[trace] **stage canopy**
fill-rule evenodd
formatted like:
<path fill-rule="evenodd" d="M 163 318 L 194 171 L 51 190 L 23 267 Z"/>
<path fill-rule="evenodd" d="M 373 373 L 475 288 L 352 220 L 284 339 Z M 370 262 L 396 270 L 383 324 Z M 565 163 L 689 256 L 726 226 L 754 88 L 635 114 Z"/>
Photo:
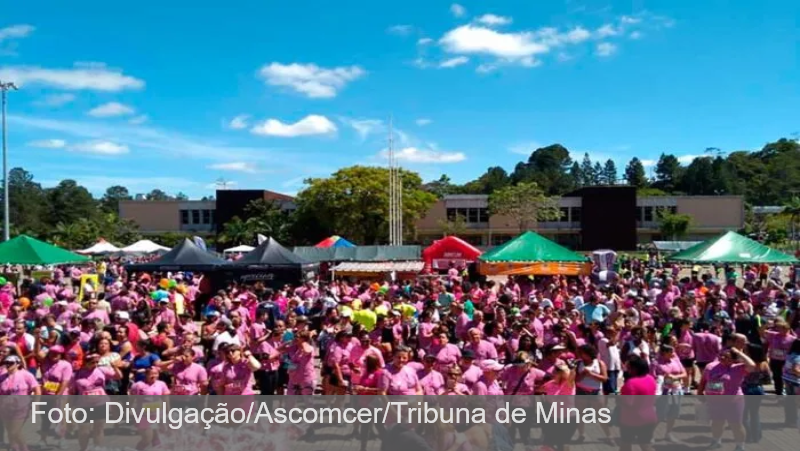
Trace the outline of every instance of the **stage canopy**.
<path fill-rule="evenodd" d="M 425 263 L 434 269 L 448 269 L 450 262 L 452 262 L 457 266 L 464 266 L 477 260 L 482 252 L 470 244 L 459 238 L 454 236 L 448 236 L 444 238 L 436 241 L 430 246 L 423 250 L 422 257 Z"/>
<path fill-rule="evenodd" d="M 799 262 L 796 258 L 790 255 L 777 251 L 734 232 L 730 231 L 719 237 L 711 239 L 668 257 L 668 261 L 699 263 L 752 263 L 793 264 Z"/>
<path fill-rule="evenodd" d="M 232 253 L 248 253 L 254 250 L 256 248 L 248 245 L 240 245 L 238 246 L 226 249 L 222 252 L 225 254 Z"/>
<path fill-rule="evenodd" d="M 270 237 L 254 249 L 241 259 L 231 264 L 231 267 L 292 267 L 313 266 L 313 263 L 297 255 L 283 246 L 274 239 Z"/>
<path fill-rule="evenodd" d="M 196 245 L 188 238 L 177 246 L 165 254 L 154 261 L 130 265 L 128 268 L 129 271 L 163 272 L 168 271 L 211 271 L 229 263 L 203 250 Z"/>
<path fill-rule="evenodd" d="M 140 240 L 126 247 L 121 249 L 121 252 L 127 254 L 151 254 L 159 252 L 168 252 L 170 248 L 157 244 L 150 240 Z"/>
<path fill-rule="evenodd" d="M 0 264 L 39 265 L 49 265 L 69 263 L 82 263 L 91 261 L 87 256 L 80 255 L 25 235 L 21 235 L 0 244 Z"/>
<path fill-rule="evenodd" d="M 97 243 L 90 247 L 86 249 L 77 251 L 77 253 L 87 255 L 100 255 L 116 253 L 120 251 L 120 248 L 117 247 L 103 239 L 100 239 Z"/>
<path fill-rule="evenodd" d="M 487 252 L 479 257 L 479 273 L 486 275 L 553 275 L 557 274 L 570 275 L 590 274 L 592 265 L 588 257 L 574 252 L 532 231 L 528 231 L 510 241 Z"/>
<path fill-rule="evenodd" d="M 360 246 L 348 248 L 344 247 L 319 248 L 315 247 L 295 247 L 293 252 L 306 260 L 313 262 L 333 262 L 352 261 L 371 262 L 394 261 L 419 261 L 421 258 L 421 247 L 414 245 L 406 245 L 402 246 Z"/>
<path fill-rule="evenodd" d="M 337 235 L 334 235 L 319 242 L 315 247 L 318 248 L 352 248 L 356 247 L 354 244 L 343 238 Z"/>

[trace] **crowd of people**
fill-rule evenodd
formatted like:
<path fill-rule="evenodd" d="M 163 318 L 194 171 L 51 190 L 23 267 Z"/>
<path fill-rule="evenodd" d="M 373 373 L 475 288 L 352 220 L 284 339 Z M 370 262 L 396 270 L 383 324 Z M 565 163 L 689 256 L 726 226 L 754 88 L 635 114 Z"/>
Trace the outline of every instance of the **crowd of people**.
<path fill-rule="evenodd" d="M 631 258 L 621 261 L 614 276 L 600 283 L 594 277 L 518 276 L 500 280 L 476 280 L 453 264 L 447 274 L 400 281 L 311 280 L 278 288 L 233 283 L 213 293 L 204 275 L 185 272 L 162 274 L 128 273 L 121 263 L 101 262 L 91 268 L 57 267 L 51 276 L 0 287 L 0 394 L 5 395 L 249 395 L 258 393 L 268 395 L 516 395 L 578 395 L 576 405 L 601 406 L 605 395 L 671 395 L 653 398 L 653 416 L 632 408 L 619 411 L 621 430 L 620 445 L 649 444 L 658 421 L 667 422 L 665 440 L 676 441 L 672 433 L 683 395 L 761 395 L 770 390 L 779 395 L 800 395 L 800 288 L 791 282 L 793 276 L 765 265 L 715 268 L 668 266 Z M 759 402 L 733 398 L 709 405 L 715 448 L 720 447 L 725 424 L 732 429 L 738 450 L 760 439 Z M 20 433 L 25 416 L 3 417 L 6 437 L 16 451 L 28 450 Z M 77 431 L 82 450 L 102 436 L 102 427 L 87 425 Z M 798 419 L 795 398 L 785 398 L 786 422 L 794 427 Z M 98 274 L 99 285 L 82 285 L 82 270 Z M 530 439 L 530 425 L 520 425 L 515 432 L 524 442 Z M 153 444 L 153 433 L 143 430 L 140 450 Z M 585 431 L 578 425 L 566 434 L 583 441 Z M 611 445 L 615 439 L 607 426 L 601 439 Z M 66 434 L 44 426 L 43 437 Z M 362 428 L 364 444 L 370 432 Z"/>

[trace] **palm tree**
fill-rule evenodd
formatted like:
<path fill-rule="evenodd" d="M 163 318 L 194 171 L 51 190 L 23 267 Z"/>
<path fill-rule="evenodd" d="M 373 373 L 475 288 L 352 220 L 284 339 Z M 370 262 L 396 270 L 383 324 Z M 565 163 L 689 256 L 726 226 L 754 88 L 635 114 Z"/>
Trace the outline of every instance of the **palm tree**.
<path fill-rule="evenodd" d="M 247 243 L 251 241 L 253 237 L 249 226 L 237 216 L 234 216 L 231 220 L 224 224 L 224 227 L 219 239 L 222 243 L 239 245 Z"/>

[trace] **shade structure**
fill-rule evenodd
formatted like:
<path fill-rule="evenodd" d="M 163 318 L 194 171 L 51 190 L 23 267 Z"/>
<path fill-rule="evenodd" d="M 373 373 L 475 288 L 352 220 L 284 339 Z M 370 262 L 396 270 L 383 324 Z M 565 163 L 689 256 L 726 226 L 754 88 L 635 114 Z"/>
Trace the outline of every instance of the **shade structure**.
<path fill-rule="evenodd" d="M 528 231 L 510 241 L 487 252 L 479 257 L 479 273 L 486 275 L 553 275 L 557 274 L 570 275 L 579 275 L 591 273 L 592 265 L 589 258 L 585 256 L 572 251 L 534 232 Z"/>
<path fill-rule="evenodd" d="M 310 262 L 292 252 L 283 246 L 273 238 L 269 237 L 264 242 L 254 249 L 241 259 L 233 263 L 232 266 L 250 266 L 273 267 L 279 267 L 284 266 L 295 267 L 312 264 Z"/>
<path fill-rule="evenodd" d="M 371 277 L 390 273 L 403 274 L 410 274 L 414 275 L 423 270 L 425 263 L 418 261 L 412 262 L 346 262 L 340 263 L 332 269 L 337 275 Z"/>
<path fill-rule="evenodd" d="M 223 269 L 223 276 L 227 279 L 235 279 L 242 283 L 251 283 L 260 282 L 277 289 L 287 283 L 295 284 L 300 281 L 304 281 L 310 273 L 314 273 L 320 265 L 311 262 L 295 254 L 270 237 L 263 241 L 260 245 L 240 259 L 227 265 Z"/>
<path fill-rule="evenodd" d="M 159 252 L 168 252 L 170 248 L 160 245 L 150 240 L 141 240 L 121 249 L 121 252 L 127 254 L 151 254 Z"/>
<path fill-rule="evenodd" d="M 354 244 L 343 238 L 337 235 L 334 235 L 319 242 L 315 247 L 320 248 L 351 248 L 356 247 Z"/>
<path fill-rule="evenodd" d="M 721 236 L 711 239 L 674 254 L 668 258 L 669 261 L 699 263 L 757 263 L 780 264 L 791 264 L 798 263 L 798 259 L 790 255 L 775 250 L 753 240 L 730 231 Z"/>
<path fill-rule="evenodd" d="M 256 248 L 255 247 L 246 245 L 241 245 L 226 249 L 222 252 L 225 254 L 232 253 L 247 253 L 252 251 Z"/>
<path fill-rule="evenodd" d="M 0 264 L 41 265 L 48 265 L 68 263 L 82 263 L 90 261 L 88 257 L 75 253 L 25 235 L 21 235 L 0 244 Z"/>
<path fill-rule="evenodd" d="M 415 261 L 420 260 L 422 248 L 416 245 L 406 245 L 402 246 L 360 246 L 349 248 L 342 247 L 320 248 L 309 246 L 294 247 L 293 251 L 295 254 L 311 262 L 331 262 L 354 261 L 370 262 L 393 261 Z"/>
<path fill-rule="evenodd" d="M 157 259 L 150 262 L 135 264 L 128 266 L 129 271 L 165 272 L 170 271 L 211 271 L 227 264 L 225 260 L 219 258 L 201 249 L 189 239 L 184 239 L 184 241 L 162 256 Z"/>
<path fill-rule="evenodd" d="M 482 253 L 480 250 L 460 238 L 453 236 L 448 236 L 444 238 L 436 241 L 430 246 L 422 251 L 422 256 L 425 264 L 434 269 L 447 269 L 451 262 L 458 266 L 464 266 L 477 260 Z"/>
<path fill-rule="evenodd" d="M 77 253 L 87 255 L 101 255 L 115 253 L 119 252 L 121 248 L 119 248 L 114 245 L 103 239 L 100 239 L 97 243 L 90 247 L 86 249 L 77 251 Z"/>

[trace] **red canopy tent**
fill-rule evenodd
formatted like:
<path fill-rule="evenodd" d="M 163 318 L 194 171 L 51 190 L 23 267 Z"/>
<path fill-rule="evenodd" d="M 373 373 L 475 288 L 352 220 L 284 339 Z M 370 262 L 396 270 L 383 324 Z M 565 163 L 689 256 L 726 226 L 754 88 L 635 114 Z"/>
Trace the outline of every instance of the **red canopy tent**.
<path fill-rule="evenodd" d="M 466 265 L 475 261 L 483 253 L 473 246 L 459 238 L 454 236 L 448 236 L 440 240 L 435 241 L 432 245 L 422 251 L 422 256 L 426 266 L 435 270 L 444 269 L 448 269 L 450 262 L 454 262 L 457 267 Z"/>

